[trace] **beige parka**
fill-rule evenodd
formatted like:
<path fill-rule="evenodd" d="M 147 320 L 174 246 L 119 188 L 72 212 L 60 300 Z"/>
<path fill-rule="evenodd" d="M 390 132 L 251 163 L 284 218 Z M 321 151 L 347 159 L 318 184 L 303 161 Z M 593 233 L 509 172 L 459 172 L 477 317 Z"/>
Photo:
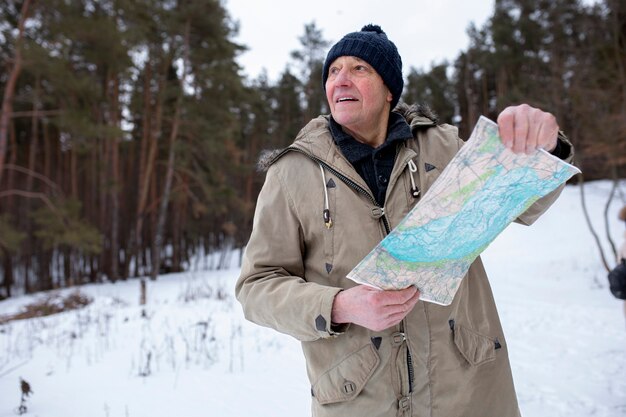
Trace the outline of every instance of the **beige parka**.
<path fill-rule="evenodd" d="M 411 195 L 410 160 L 419 168 L 414 178 L 423 195 L 462 145 L 455 126 L 437 125 L 432 119 L 415 113 L 405 115 L 415 138 L 400 144 L 388 187 L 384 210 L 377 206 L 365 183 L 333 142 L 326 117 L 320 116 L 303 128 L 290 148 L 269 157 L 266 180 L 258 199 L 252 233 L 243 258 L 242 272 L 236 285 L 236 293 L 247 319 L 295 337 L 302 342 L 311 386 L 313 416 L 354 416 L 507 417 L 520 416 L 504 337 L 490 286 L 480 258 L 473 263 L 451 305 L 443 306 L 420 301 L 398 326 L 377 332 L 352 324 L 338 328 L 330 323 L 334 295 L 356 284 L 345 276 L 408 212 L 419 201 Z M 560 193 L 560 189 L 535 202 L 517 221 L 530 225 L 551 205 Z"/>

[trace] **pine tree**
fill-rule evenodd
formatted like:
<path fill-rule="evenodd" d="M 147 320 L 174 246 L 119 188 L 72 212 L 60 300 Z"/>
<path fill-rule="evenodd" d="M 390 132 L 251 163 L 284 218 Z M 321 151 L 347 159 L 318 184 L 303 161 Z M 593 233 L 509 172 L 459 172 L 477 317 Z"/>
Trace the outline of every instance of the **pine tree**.
<path fill-rule="evenodd" d="M 309 120 L 320 114 L 329 112 L 324 90 L 321 85 L 323 68 L 326 50 L 330 43 L 324 39 L 322 31 L 318 29 L 315 22 L 305 24 L 304 33 L 299 39 L 302 48 L 291 52 L 291 57 L 297 62 L 300 69 L 300 79 L 302 87 L 302 97 L 304 112 L 304 119 Z"/>
<path fill-rule="evenodd" d="M 453 119 L 455 114 L 455 104 L 456 100 L 453 82 L 448 77 L 448 64 L 444 62 L 440 64 L 432 66 L 429 71 L 411 68 L 403 94 L 403 101 L 410 104 L 417 103 L 429 106 L 436 112 L 441 122 L 448 123 L 453 123 Z"/>

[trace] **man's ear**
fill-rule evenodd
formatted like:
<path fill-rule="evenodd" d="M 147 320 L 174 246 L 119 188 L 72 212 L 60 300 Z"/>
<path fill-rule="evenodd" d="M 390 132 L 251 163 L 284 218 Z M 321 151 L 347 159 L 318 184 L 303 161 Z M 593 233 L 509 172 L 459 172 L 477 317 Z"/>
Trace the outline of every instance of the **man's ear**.
<path fill-rule="evenodd" d="M 389 90 L 386 98 L 387 102 L 391 103 L 393 100 L 393 96 L 391 92 Z"/>

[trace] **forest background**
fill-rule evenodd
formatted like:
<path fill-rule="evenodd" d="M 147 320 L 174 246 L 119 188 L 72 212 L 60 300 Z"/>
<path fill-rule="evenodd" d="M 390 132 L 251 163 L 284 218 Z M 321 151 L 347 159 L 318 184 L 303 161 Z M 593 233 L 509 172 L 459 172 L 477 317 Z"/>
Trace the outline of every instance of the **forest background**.
<path fill-rule="evenodd" d="M 0 298 L 86 283 L 113 281 L 185 270 L 197 256 L 244 246 L 250 233 L 256 197 L 264 178 L 254 167 L 260 150 L 288 146 L 306 121 L 328 111 L 320 81 L 323 60 L 330 45 L 314 21 L 304 26 L 299 47 L 277 81 L 272 83 L 264 73 L 253 79 L 246 78 L 235 60 L 246 48 L 234 41 L 239 27 L 219 0 L 149 0 L 127 1 L 0 0 L 0 90 L 2 97 L 0 125 Z M 402 101 L 426 104 L 437 111 L 440 121 L 458 126 L 461 138 L 467 138 L 473 124 L 481 114 L 494 119 L 503 108 L 522 101 L 552 112 L 577 150 L 576 164 L 585 172 L 576 181 L 626 177 L 626 4 L 620 0 L 606 0 L 587 6 L 576 0 L 496 0 L 491 18 L 481 27 L 469 26 L 470 45 L 453 60 L 436 63 L 425 69 L 410 68 Z M 213 267 L 225 267 L 218 256 Z"/>

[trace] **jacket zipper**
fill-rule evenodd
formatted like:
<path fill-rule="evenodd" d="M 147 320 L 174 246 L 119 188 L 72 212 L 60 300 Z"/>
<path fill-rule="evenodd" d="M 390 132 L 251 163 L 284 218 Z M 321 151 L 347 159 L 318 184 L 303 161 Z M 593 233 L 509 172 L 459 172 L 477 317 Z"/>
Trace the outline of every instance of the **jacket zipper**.
<path fill-rule="evenodd" d="M 408 373 L 409 393 L 413 392 L 414 377 L 414 373 L 412 357 L 409 346 L 408 341 L 408 337 L 406 333 L 405 319 L 403 319 L 401 323 L 401 330 L 405 335 L 407 346 L 407 363 Z M 408 158 L 402 162 L 405 166 L 412 158 Z M 396 151 L 396 158 L 394 158 L 394 166 L 396 161 L 398 153 Z"/>
<path fill-rule="evenodd" d="M 322 165 L 331 172 L 333 173 L 345 183 L 368 198 L 376 207 L 381 207 L 379 205 L 371 194 L 354 182 L 336 170 L 325 162 L 303 151 L 292 148 L 292 150 L 299 152 L 308 157 L 312 160 Z M 407 340 L 407 362 L 409 385 L 409 393 L 413 392 L 414 375 L 413 362 L 408 343 Z M 385 229 L 386 235 L 390 234 L 391 228 L 383 210 L 383 215 L 381 216 Z M 404 319 L 402 322 L 402 332 L 405 332 Z M 394 160 L 394 166 L 396 161 Z M 397 159 L 397 152 L 396 157 Z"/>
<path fill-rule="evenodd" d="M 413 391 L 414 374 L 412 358 L 409 347 L 408 346 L 408 341 L 407 344 L 407 362 L 409 378 L 409 393 L 412 393 Z"/>

